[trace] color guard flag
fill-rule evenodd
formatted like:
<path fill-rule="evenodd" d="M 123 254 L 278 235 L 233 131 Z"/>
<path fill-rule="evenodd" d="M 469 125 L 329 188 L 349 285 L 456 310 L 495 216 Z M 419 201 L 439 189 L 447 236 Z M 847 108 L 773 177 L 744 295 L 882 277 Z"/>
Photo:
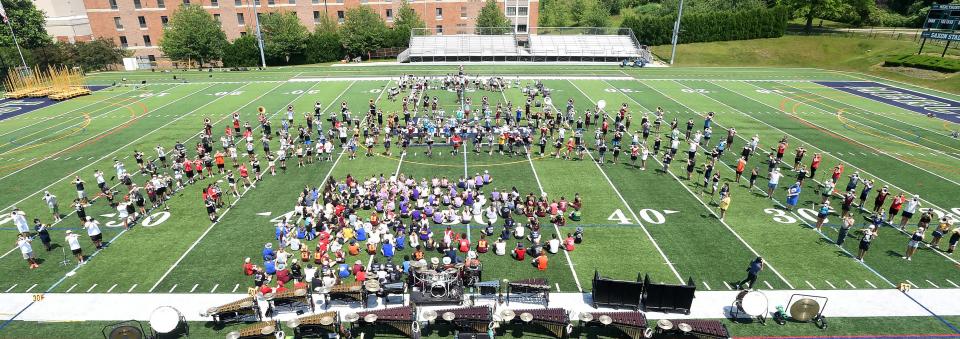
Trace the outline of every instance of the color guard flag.
<path fill-rule="evenodd" d="M 8 18 L 4 7 L 3 6 L 1 1 L 0 3 L 0 17 L 2 17 L 4 23 L 6 23 L 8 22 Z"/>

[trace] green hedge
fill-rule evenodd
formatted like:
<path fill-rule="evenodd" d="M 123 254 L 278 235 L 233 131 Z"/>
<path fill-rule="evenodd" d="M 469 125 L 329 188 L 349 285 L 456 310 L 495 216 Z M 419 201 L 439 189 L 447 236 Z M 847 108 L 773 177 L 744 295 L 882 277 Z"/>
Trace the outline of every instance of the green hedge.
<path fill-rule="evenodd" d="M 781 37 L 784 33 L 790 16 L 787 7 L 774 7 L 732 12 L 718 12 L 686 14 L 681 18 L 681 30 L 679 42 L 685 43 L 738 40 Z M 632 29 L 640 43 L 650 45 L 662 45 L 670 43 L 675 16 L 635 15 L 626 15 L 621 26 Z"/>
<path fill-rule="evenodd" d="M 926 55 L 904 55 L 886 60 L 885 59 L 884 66 L 893 67 L 909 67 L 950 73 L 960 71 L 960 60 Z"/>

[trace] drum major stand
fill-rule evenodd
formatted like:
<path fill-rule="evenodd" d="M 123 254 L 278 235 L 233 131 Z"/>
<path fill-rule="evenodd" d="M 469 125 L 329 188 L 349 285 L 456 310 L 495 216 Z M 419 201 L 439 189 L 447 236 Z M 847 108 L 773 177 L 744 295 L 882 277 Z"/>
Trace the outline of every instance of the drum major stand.
<path fill-rule="evenodd" d="M 70 265 L 70 260 L 68 260 L 66 255 L 65 252 L 65 248 L 61 246 L 62 258 L 62 259 L 60 262 L 60 266 L 66 266 Z"/>

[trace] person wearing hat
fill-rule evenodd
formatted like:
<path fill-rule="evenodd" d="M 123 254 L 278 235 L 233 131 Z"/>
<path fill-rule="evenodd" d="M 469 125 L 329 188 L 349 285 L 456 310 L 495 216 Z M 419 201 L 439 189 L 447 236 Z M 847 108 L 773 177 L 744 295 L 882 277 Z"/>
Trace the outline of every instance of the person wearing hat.
<path fill-rule="evenodd" d="M 902 210 L 901 218 L 899 226 L 901 230 L 904 230 L 907 223 L 912 217 L 915 213 L 921 204 L 919 195 L 914 195 L 910 200 L 906 201 L 905 205 Z"/>
<path fill-rule="evenodd" d="M 22 211 L 18 208 L 14 207 L 14 208 L 11 212 L 11 218 L 16 227 L 18 232 L 22 235 L 29 237 L 31 235 L 25 212 Z"/>
<path fill-rule="evenodd" d="M 948 217 L 941 218 L 939 223 L 932 233 L 933 238 L 930 243 L 930 247 L 934 248 L 938 248 L 940 242 L 942 238 L 949 233 L 952 222 Z"/>
<path fill-rule="evenodd" d="M 79 235 L 74 233 L 70 230 L 67 229 L 65 239 L 73 255 L 76 257 L 78 265 L 82 265 L 86 263 L 79 240 Z"/>
<path fill-rule="evenodd" d="M 822 203 L 820 208 L 819 208 L 817 217 L 816 226 L 817 231 L 821 231 L 821 229 L 828 216 L 830 213 L 830 201 L 828 200 Z"/>
<path fill-rule="evenodd" d="M 925 235 L 925 228 L 918 227 L 913 234 L 910 235 L 910 239 L 907 246 L 905 256 L 901 258 L 906 260 L 911 261 L 913 256 L 916 252 L 918 248 L 923 242 Z"/>
<path fill-rule="evenodd" d="M 859 231 L 862 232 L 862 237 L 859 244 L 858 253 L 856 257 L 858 261 L 862 262 L 865 255 L 869 249 L 872 242 L 878 235 L 877 228 L 877 224 L 875 220 L 874 222 L 863 229 Z M 879 219 L 875 214 L 874 220 Z"/>
<path fill-rule="evenodd" d="M 522 261 L 525 259 L 526 251 L 522 243 L 518 242 L 516 247 L 513 251 L 512 253 L 512 257 L 518 261 Z"/>
<path fill-rule="evenodd" d="M 87 216 L 87 220 L 84 224 L 83 228 L 87 230 L 87 233 L 97 249 L 103 249 L 102 238 L 102 234 L 99 225 L 100 225 L 98 221 L 94 220 L 92 216 Z"/>
<path fill-rule="evenodd" d="M 786 204 L 786 208 L 788 211 L 792 210 L 797 205 L 802 188 L 799 182 L 792 185 L 787 189 Z"/>
<path fill-rule="evenodd" d="M 43 245 L 44 245 L 45 250 L 49 252 L 51 249 L 51 238 L 48 230 L 48 226 L 41 223 L 39 219 L 35 218 L 34 221 L 34 228 Z"/>
<path fill-rule="evenodd" d="M 275 259 L 276 255 L 272 248 L 273 247 L 272 243 L 266 243 L 263 250 L 262 251 L 262 257 L 264 261 Z"/>

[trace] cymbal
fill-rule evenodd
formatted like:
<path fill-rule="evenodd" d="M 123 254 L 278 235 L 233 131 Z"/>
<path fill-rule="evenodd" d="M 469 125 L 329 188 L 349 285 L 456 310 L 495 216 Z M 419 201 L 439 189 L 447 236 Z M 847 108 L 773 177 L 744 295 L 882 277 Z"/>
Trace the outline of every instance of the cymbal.
<path fill-rule="evenodd" d="M 452 312 L 445 312 L 444 314 L 443 312 L 442 318 L 447 321 L 451 321 L 456 318 L 456 314 Z"/>
<path fill-rule="evenodd" d="M 514 311 L 507 309 L 506 309 L 501 312 L 501 317 L 506 321 L 510 321 L 514 319 L 516 315 Z"/>
<path fill-rule="evenodd" d="M 599 320 L 602 324 L 607 325 L 611 324 L 613 321 L 613 319 L 608 315 L 601 315 L 599 318 Z"/>
<path fill-rule="evenodd" d="M 593 320 L 594 318 L 593 314 L 588 312 L 581 312 L 579 315 L 579 320 L 582 322 L 589 322 Z"/>
<path fill-rule="evenodd" d="M 288 321 L 287 322 L 286 324 L 288 328 L 297 328 L 300 324 L 300 323 L 299 319 L 292 319 Z"/>
<path fill-rule="evenodd" d="M 679 323 L 677 327 L 683 332 L 686 333 L 688 333 L 692 331 L 692 326 L 686 323 Z"/>
<path fill-rule="evenodd" d="M 358 321 L 360 317 L 359 316 L 357 313 L 349 313 L 345 315 L 345 319 L 348 323 L 349 322 L 353 323 Z"/>
<path fill-rule="evenodd" d="M 433 310 L 426 310 L 428 311 L 424 311 L 422 315 L 424 319 L 428 320 L 426 321 L 431 321 L 435 320 L 438 316 L 437 312 Z"/>
<path fill-rule="evenodd" d="M 520 319 L 525 322 L 529 322 L 533 320 L 534 316 L 530 313 L 529 312 L 525 312 L 520 315 Z"/>
<path fill-rule="evenodd" d="M 795 302 L 790 307 L 790 314 L 793 319 L 799 321 L 808 321 L 814 318 L 820 312 L 820 305 L 816 300 L 809 298 L 802 298 Z"/>
<path fill-rule="evenodd" d="M 276 328 L 272 325 L 268 325 L 263 327 L 262 327 L 260 331 L 262 335 L 267 335 L 272 334 L 275 330 Z"/>
<path fill-rule="evenodd" d="M 333 316 L 326 315 L 328 316 L 323 316 L 320 320 L 320 324 L 324 326 L 328 326 L 334 323 L 335 320 L 334 320 Z"/>
<path fill-rule="evenodd" d="M 669 330 L 673 328 L 673 324 L 670 320 L 664 319 L 662 319 L 657 321 L 657 326 L 662 329 L 665 330 Z"/>
<path fill-rule="evenodd" d="M 364 320 L 369 323 L 371 323 L 375 322 L 378 318 L 378 316 L 374 313 L 370 313 L 364 316 Z"/>
<path fill-rule="evenodd" d="M 294 291 L 294 295 L 299 297 L 300 296 L 304 296 L 307 294 L 307 290 L 305 289 L 297 289 L 295 290 Z"/>

